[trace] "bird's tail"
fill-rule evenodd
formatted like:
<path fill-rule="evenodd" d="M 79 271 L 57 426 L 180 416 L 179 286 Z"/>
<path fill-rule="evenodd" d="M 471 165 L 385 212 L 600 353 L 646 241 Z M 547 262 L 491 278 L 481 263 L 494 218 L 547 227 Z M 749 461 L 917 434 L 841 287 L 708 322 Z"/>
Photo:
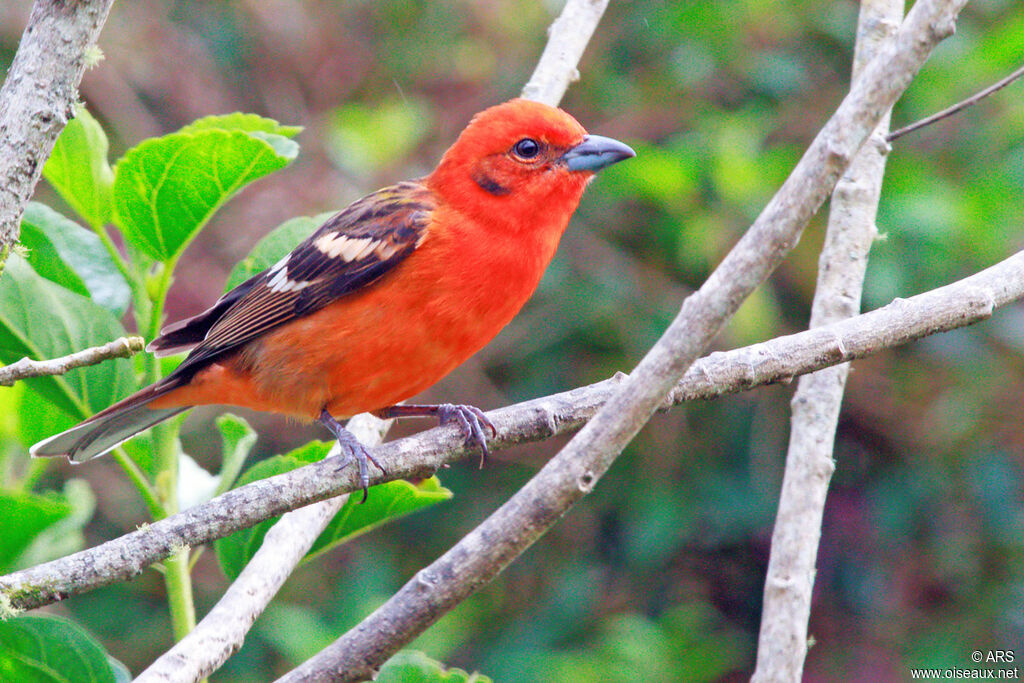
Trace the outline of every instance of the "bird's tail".
<path fill-rule="evenodd" d="M 163 381 L 147 387 L 100 412 L 72 428 L 35 444 L 29 449 L 32 456 L 65 456 L 71 461 L 77 463 L 102 455 L 142 431 L 185 410 L 189 406 L 152 409 L 148 404 L 177 387 L 177 383 Z"/>

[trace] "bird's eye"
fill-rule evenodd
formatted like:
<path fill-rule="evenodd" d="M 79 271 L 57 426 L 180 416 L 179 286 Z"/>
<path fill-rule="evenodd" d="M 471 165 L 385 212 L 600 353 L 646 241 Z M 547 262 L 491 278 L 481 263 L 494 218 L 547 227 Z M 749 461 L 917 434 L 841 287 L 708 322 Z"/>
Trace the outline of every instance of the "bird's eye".
<path fill-rule="evenodd" d="M 519 158 L 525 160 L 531 160 L 537 157 L 541 151 L 541 147 L 540 143 L 533 139 L 529 138 L 524 138 L 515 144 L 512 151 Z"/>

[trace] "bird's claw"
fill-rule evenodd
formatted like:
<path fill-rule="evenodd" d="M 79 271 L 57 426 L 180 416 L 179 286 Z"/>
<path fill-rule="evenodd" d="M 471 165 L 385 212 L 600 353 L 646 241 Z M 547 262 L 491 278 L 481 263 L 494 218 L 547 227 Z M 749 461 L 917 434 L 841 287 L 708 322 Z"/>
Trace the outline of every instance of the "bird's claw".
<path fill-rule="evenodd" d="M 475 443 L 481 450 L 480 468 L 482 469 L 486 460 L 489 456 L 489 450 L 487 444 L 487 438 L 484 433 L 484 427 L 490 430 L 492 438 L 497 436 L 497 429 L 481 410 L 473 406 L 458 404 L 439 404 L 437 412 L 440 425 L 454 424 L 458 426 L 463 433 L 467 444 Z"/>
<path fill-rule="evenodd" d="M 497 436 L 497 429 L 480 409 L 465 404 L 426 404 L 425 405 L 401 404 L 379 409 L 375 414 L 383 419 L 410 417 L 436 417 L 441 425 L 454 425 L 459 427 L 463 434 L 467 445 L 478 445 L 481 450 L 481 469 L 489 454 L 485 428 L 491 432 L 492 438 Z"/>
<path fill-rule="evenodd" d="M 384 475 L 388 473 L 371 453 L 355 436 L 323 409 L 319 421 L 333 433 L 336 438 L 340 450 L 339 457 L 341 459 L 336 471 L 341 471 L 354 460 L 358 468 L 359 480 L 363 493 L 361 503 L 365 503 L 368 497 L 369 475 L 368 461 L 377 467 Z"/>

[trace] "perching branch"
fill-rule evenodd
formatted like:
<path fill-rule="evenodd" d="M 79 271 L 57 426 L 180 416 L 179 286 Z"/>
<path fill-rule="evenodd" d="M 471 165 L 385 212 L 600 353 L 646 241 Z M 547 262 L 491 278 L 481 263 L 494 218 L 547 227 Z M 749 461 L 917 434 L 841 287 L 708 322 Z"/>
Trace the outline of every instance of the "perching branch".
<path fill-rule="evenodd" d="M 766 578 L 756 670 L 751 680 L 761 683 L 800 681 L 807 650 L 807 634 L 816 559 L 827 492 L 834 466 L 832 458 L 835 433 L 850 364 L 842 364 L 801 377 L 792 402 L 792 428 Z M 885 113 L 869 140 L 858 153 L 832 195 L 828 227 L 820 259 L 817 285 L 809 325 L 814 329 L 855 316 L 859 311 L 869 251 L 877 235 L 875 224 L 888 146 L 884 139 L 889 126 L 889 112 Z M 903 15 L 903 0 L 861 0 L 853 72 L 855 79 L 886 42 L 891 41 Z"/>
<path fill-rule="evenodd" d="M 83 350 L 59 358 L 39 361 L 23 358 L 16 362 L 0 368 L 0 386 L 12 386 L 17 381 L 33 377 L 59 375 L 79 367 L 93 365 L 112 358 L 127 358 L 143 350 L 145 343 L 142 337 L 131 336 L 119 338 L 104 345 Z"/>
<path fill-rule="evenodd" d="M 665 406 L 695 399 L 710 399 L 773 383 L 788 383 L 796 376 L 880 352 L 929 335 L 976 323 L 991 316 L 994 309 L 1024 298 L 1024 250 L 998 264 L 955 283 L 906 299 L 898 299 L 883 308 L 828 326 L 726 352 L 715 352 L 695 363 L 669 394 Z M 0 577 L 0 604 L 19 610 L 31 609 L 134 576 L 183 545 L 198 546 L 304 505 L 361 488 L 352 467 L 337 473 L 334 462 L 327 460 L 237 488 L 209 501 L 108 542 L 56 560 Z M 625 378 L 621 375 L 605 381 L 507 407 L 487 413 L 500 432 L 491 443 L 495 451 L 577 430 L 606 403 Z M 478 453 L 466 448 L 460 431 L 454 427 L 440 427 L 372 449 L 375 458 L 386 464 L 388 476 L 371 471 L 371 485 L 395 479 L 427 477 L 440 467 Z"/>
<path fill-rule="evenodd" d="M 15 608 L 34 608 L 71 594 L 141 574 L 142 568 L 167 556 L 176 546 L 198 545 L 295 508 L 357 487 L 353 471 L 335 472 L 333 463 L 319 463 L 239 488 L 204 504 L 92 549 L 0 578 L 0 586 Z M 922 64 L 930 46 L 952 31 L 952 16 L 962 3 L 918 2 L 898 34 L 898 51 L 887 52 L 874 61 L 806 156 L 794 176 L 798 179 L 787 181 L 782 197 L 777 197 L 756 224 L 758 236 L 779 215 L 785 225 L 793 224 L 783 209 L 790 208 L 790 213 L 809 217 L 811 208 L 794 209 L 810 188 L 822 184 L 821 177 L 839 173 L 831 170 L 843 156 L 843 151 L 857 142 L 836 132 L 857 127 L 858 122 L 865 136 L 912 74 L 908 71 Z M 777 371 L 771 381 L 859 357 L 849 350 L 859 348 L 862 355 L 887 345 L 895 337 L 905 341 L 899 326 L 882 327 L 878 318 L 895 309 L 901 316 L 917 308 L 909 303 L 894 304 L 841 325 L 803 333 L 816 336 L 820 344 L 810 349 L 811 361 L 801 370 L 793 362 L 799 349 L 781 351 L 803 335 L 774 340 L 782 353 L 793 355 L 763 358 L 763 352 L 745 359 L 735 376 L 737 390 L 750 386 L 749 377 L 762 359 Z M 608 384 L 587 387 L 494 412 L 491 418 L 499 428 L 495 449 L 521 441 L 540 439 L 580 425 L 610 393 Z M 963 323 L 965 317 L 975 320 L 985 316 L 991 306 L 1019 297 L 1020 292 L 1001 298 L 1013 284 L 1022 287 L 1020 273 L 1024 271 L 1019 255 L 958 284 L 967 288 L 957 292 L 955 302 L 936 301 L 930 293 L 913 299 L 927 301 L 925 316 L 929 320 L 944 320 L 939 310 L 931 310 L 942 302 L 947 315 L 952 307 L 952 327 Z M 375 457 L 389 464 L 389 479 L 427 476 L 442 464 L 460 458 L 466 452 L 457 429 L 446 426 L 375 449 Z M 756 263 L 767 250 L 757 244 L 762 241 L 779 249 L 796 240 L 778 228 L 769 232 L 768 240 L 741 239 L 745 257 L 728 259 L 730 270 Z M 867 348 L 843 338 L 837 328 L 865 319 L 876 327 L 867 334 Z M 734 282 L 750 282 L 739 273 L 730 281 L 727 274 L 714 275 L 702 290 L 706 292 L 724 286 L 731 296 Z M 710 337 L 709 328 L 718 328 L 705 319 L 696 320 L 686 334 Z M 740 304 L 738 297 L 716 307 L 719 321 Z M 979 291 L 976 278 L 999 271 L 1000 279 Z M 684 330 L 695 304 L 685 305 L 681 316 Z M 808 160 L 823 159 L 817 174 L 811 173 Z M 371 479 L 376 483 L 387 480 L 374 471 Z M 709 396 L 725 391 L 712 385 Z M 873 120 L 868 111 L 878 111 Z"/>
<path fill-rule="evenodd" d="M 78 87 L 87 65 L 87 52 L 96 42 L 114 0 L 36 0 L 16 54 L 0 92 L 0 254 L 4 254 L 18 240 L 21 217 L 59 134 L 68 120 L 73 117 Z"/>
<path fill-rule="evenodd" d="M 260 549 L 214 608 L 190 634 L 147 668 L 137 681 L 196 681 L 215 671 L 240 647 L 253 623 L 346 500 L 346 494 L 286 514 L 266 535 Z M 571 80 L 575 80 L 577 63 L 608 1 L 596 3 L 571 0 L 551 30 L 547 49 L 530 83 L 542 83 L 534 98 L 556 107 Z M 383 422 L 367 414 L 350 420 L 349 427 L 368 447 L 381 443 L 391 421 Z M 522 96 L 529 97 L 529 83 Z M 550 49 L 557 44 L 561 49 Z"/>
<path fill-rule="evenodd" d="M 547 43 L 536 68 L 529 81 L 523 88 L 522 97 L 555 106 L 560 102 L 569 85 L 580 77 L 577 66 L 608 4 L 608 0 L 569 0 L 558 17 L 549 28 Z"/>
<path fill-rule="evenodd" d="M 287 513 L 267 532 L 259 549 L 214 607 L 191 632 L 155 661 L 135 679 L 135 683 L 193 682 L 204 678 L 217 669 L 241 647 L 250 628 L 349 497 L 346 493 Z M 365 445 L 372 447 L 379 444 L 391 423 L 363 413 L 349 421 L 347 427 Z M 336 455 L 339 449 L 336 443 L 329 455 Z"/>
<path fill-rule="evenodd" d="M 1003 79 L 958 103 L 927 117 L 895 131 L 886 136 L 886 142 L 891 142 L 909 133 L 932 124 L 940 120 L 956 114 L 964 109 L 975 104 L 1024 76 L 1024 65 Z"/>
<path fill-rule="evenodd" d="M 798 240 L 804 226 L 829 193 L 857 150 L 921 67 L 934 45 L 954 31 L 956 13 L 966 0 L 920 0 L 896 35 L 895 46 L 883 48 L 859 79 L 784 184 L 746 234 L 696 293 L 686 299 L 675 320 L 635 369 L 585 427 L 515 495 L 429 567 L 424 569 L 364 621 L 282 681 L 361 680 L 370 676 L 391 654 L 500 572 L 543 534 L 596 484 L 622 450 L 649 419 L 663 399 L 747 297 L 773 271 Z M 372 634 L 387 633 L 391 642 L 383 645 Z"/>

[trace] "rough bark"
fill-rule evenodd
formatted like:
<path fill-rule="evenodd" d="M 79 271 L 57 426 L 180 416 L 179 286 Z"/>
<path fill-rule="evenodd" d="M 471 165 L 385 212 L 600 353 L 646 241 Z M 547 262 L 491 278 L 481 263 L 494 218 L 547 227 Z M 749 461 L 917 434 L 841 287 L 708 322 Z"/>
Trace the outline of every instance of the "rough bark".
<path fill-rule="evenodd" d="M 114 0 L 37 0 L 0 93 L 0 255 L 4 256 L 19 238 L 21 217 L 55 143 L 66 122 L 73 117 L 78 94 L 77 89 L 87 65 L 89 51 L 95 44 Z"/>
<path fill-rule="evenodd" d="M 807 650 L 807 636 L 816 559 L 827 492 L 834 466 L 832 457 L 835 433 L 850 364 L 842 364 L 801 377 L 792 402 L 792 428 L 765 586 L 756 671 L 752 680 L 759 682 L 800 681 Z M 817 285 L 809 325 L 814 329 L 850 318 L 858 313 L 870 248 L 877 236 L 875 221 L 888 149 L 886 138 L 890 114 L 886 112 L 843 176 L 832 195 L 828 227 L 820 259 Z M 861 0 L 852 77 L 856 78 L 884 45 L 892 40 L 903 14 L 903 0 Z"/>

